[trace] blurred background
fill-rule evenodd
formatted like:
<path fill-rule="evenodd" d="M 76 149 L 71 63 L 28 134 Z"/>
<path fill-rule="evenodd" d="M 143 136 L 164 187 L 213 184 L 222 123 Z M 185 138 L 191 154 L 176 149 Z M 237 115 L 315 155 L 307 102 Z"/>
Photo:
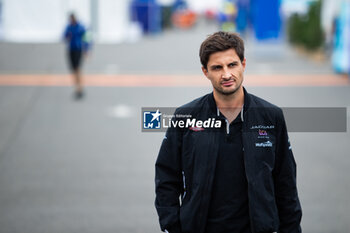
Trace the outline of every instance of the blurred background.
<path fill-rule="evenodd" d="M 143 233 L 160 232 L 154 203 L 154 164 L 164 133 L 141 133 L 141 107 L 177 107 L 211 91 L 211 84 L 201 73 L 199 58 L 199 46 L 206 36 L 218 30 L 237 32 L 245 39 L 247 64 L 244 85 L 248 91 L 282 107 L 347 107 L 347 123 L 349 119 L 350 93 L 349 73 L 350 69 L 350 0 L 125 0 L 0 0 L 0 233 L 29 233 L 100 232 Z M 349 150 L 350 134 L 347 126 L 346 132 L 290 132 L 290 138 L 298 168 L 298 186 L 303 212 L 302 229 L 308 233 L 350 233 L 349 211 L 350 181 L 348 170 L 350 166 Z M 66 47 L 63 36 L 69 15 L 73 11 L 86 30 L 83 41 L 88 45 L 82 68 L 85 96 L 79 100 L 74 100 L 72 82 L 66 57 Z"/>

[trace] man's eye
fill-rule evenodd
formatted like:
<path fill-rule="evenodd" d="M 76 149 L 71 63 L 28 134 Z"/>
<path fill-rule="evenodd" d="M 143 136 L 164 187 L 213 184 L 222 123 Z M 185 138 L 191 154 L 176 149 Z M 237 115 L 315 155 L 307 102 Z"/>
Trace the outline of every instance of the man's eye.
<path fill-rule="evenodd" d="M 214 65 L 213 70 L 218 70 L 222 67 L 218 66 L 215 66 Z"/>
<path fill-rule="evenodd" d="M 229 67 L 233 67 L 237 65 L 235 63 L 231 63 L 230 62 Z"/>

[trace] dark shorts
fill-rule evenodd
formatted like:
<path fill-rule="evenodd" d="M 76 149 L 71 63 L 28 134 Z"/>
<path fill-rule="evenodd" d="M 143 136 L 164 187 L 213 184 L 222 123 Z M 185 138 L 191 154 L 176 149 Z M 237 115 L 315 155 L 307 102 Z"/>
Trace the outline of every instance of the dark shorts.
<path fill-rule="evenodd" d="M 81 65 L 82 51 L 80 50 L 72 50 L 68 52 L 69 57 L 70 67 L 73 70 L 77 70 L 80 66 Z"/>

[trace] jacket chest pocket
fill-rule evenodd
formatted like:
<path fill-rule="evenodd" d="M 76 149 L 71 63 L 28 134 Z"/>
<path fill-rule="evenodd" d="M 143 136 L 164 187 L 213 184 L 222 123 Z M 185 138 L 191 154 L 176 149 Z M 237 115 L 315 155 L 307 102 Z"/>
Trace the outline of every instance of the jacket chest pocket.
<path fill-rule="evenodd" d="M 186 180 L 188 188 L 188 190 L 197 186 L 201 183 L 203 176 L 203 172 L 207 166 L 208 152 L 212 145 L 208 141 L 210 137 L 209 137 L 208 133 L 204 132 L 196 132 L 189 130 L 183 135 L 182 150 L 182 167 L 186 176 Z"/>
<path fill-rule="evenodd" d="M 197 166 L 199 166 L 205 161 L 204 157 L 209 145 L 207 142 L 208 137 L 207 133 L 201 132 L 196 132 L 189 130 L 184 135 L 183 139 L 182 148 L 182 162 L 183 168 L 193 170 L 195 170 Z"/>
<path fill-rule="evenodd" d="M 195 147 L 195 143 L 192 136 L 191 132 L 186 132 L 184 135 L 182 145 L 182 155 L 181 153 L 182 159 L 182 166 L 184 170 L 188 171 L 192 169 L 193 165 Z"/>

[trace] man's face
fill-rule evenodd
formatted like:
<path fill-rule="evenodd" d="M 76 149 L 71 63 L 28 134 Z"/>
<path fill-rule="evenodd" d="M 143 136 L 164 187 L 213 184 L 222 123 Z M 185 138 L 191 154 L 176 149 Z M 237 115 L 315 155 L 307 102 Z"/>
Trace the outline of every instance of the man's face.
<path fill-rule="evenodd" d="M 230 95 L 234 93 L 242 87 L 243 75 L 245 68 L 246 62 L 246 58 L 241 62 L 235 50 L 233 49 L 229 49 L 224 51 L 214 53 L 210 55 L 206 70 L 203 66 L 202 70 L 205 75 L 212 83 L 214 90 L 219 94 L 226 95 Z"/>
<path fill-rule="evenodd" d="M 72 24 L 76 24 L 77 20 L 76 22 L 76 19 L 74 15 L 70 15 L 70 23 Z"/>

